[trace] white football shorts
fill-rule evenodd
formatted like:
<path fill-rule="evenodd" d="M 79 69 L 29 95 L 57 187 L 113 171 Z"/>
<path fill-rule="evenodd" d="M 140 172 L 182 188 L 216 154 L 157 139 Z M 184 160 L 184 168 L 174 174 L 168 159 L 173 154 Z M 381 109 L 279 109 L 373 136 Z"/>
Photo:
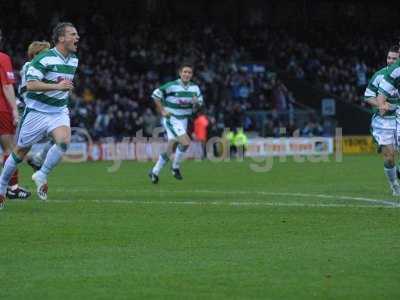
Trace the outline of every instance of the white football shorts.
<path fill-rule="evenodd" d="M 176 140 L 178 136 L 179 137 L 184 135 L 187 134 L 187 130 L 188 120 L 187 118 L 181 119 L 179 119 L 173 116 L 171 116 L 167 118 L 162 118 L 162 124 L 165 129 L 167 133 L 167 139 L 170 140 Z"/>
<path fill-rule="evenodd" d="M 55 129 L 59 127 L 64 126 L 70 127 L 70 121 L 68 108 L 63 111 L 56 113 L 46 113 L 26 108 L 18 126 L 17 141 L 17 145 L 22 148 L 30 147 L 34 144 L 45 138 Z"/>

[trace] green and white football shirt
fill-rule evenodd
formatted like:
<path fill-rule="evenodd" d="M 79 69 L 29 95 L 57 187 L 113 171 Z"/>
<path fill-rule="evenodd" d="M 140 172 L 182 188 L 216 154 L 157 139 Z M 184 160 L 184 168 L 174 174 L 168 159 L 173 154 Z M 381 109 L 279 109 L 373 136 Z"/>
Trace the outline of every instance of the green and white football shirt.
<path fill-rule="evenodd" d="M 388 66 L 381 69 L 374 73 L 371 79 L 368 84 L 364 94 L 364 101 L 369 99 L 378 97 L 379 87 L 382 86 L 382 87 L 386 84 L 384 80 L 385 75 L 388 71 L 390 66 Z M 387 101 L 392 104 L 399 105 L 400 103 L 400 96 L 397 87 L 388 93 Z M 380 117 L 387 118 L 395 118 L 395 111 L 388 111 L 385 115 Z M 374 114 L 378 113 L 378 108 L 373 108 L 372 110 Z"/>
<path fill-rule="evenodd" d="M 27 91 L 26 86 L 26 74 L 28 69 L 30 65 L 30 62 L 26 62 L 23 66 L 20 72 L 20 76 L 21 80 L 20 84 L 18 87 L 18 92 L 23 101 L 25 102 L 24 97 L 25 99 Z"/>
<path fill-rule="evenodd" d="M 168 82 L 163 85 L 155 90 L 152 94 L 152 98 L 155 100 L 160 100 L 166 111 L 172 115 L 177 118 L 183 119 L 191 117 L 193 114 L 193 97 L 197 97 L 198 104 L 203 105 L 203 98 L 199 86 L 191 82 L 185 85 L 180 79 L 176 79 L 178 80 Z"/>
<path fill-rule="evenodd" d="M 33 59 L 28 68 L 26 75 L 26 82 L 37 80 L 47 83 L 57 83 L 63 80 L 68 80 L 73 81 L 76 70 L 78 66 L 78 59 L 74 54 L 64 57 L 55 47 L 39 54 Z M 53 113 L 60 112 L 66 109 L 69 101 L 69 91 L 59 91 L 40 92 L 36 92 L 28 91 L 24 98 L 27 107 L 42 112 Z"/>

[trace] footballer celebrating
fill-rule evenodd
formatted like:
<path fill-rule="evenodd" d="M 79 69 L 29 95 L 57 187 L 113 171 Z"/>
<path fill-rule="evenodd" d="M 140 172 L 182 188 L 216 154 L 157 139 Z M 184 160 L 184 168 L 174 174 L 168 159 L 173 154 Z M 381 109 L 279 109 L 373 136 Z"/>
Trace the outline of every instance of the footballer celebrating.
<path fill-rule="evenodd" d="M 74 75 L 78 66 L 78 59 L 75 54 L 79 37 L 78 33 L 73 24 L 64 22 L 56 25 L 53 31 L 53 39 L 55 47 L 39 54 L 32 60 L 26 73 L 26 83 L 27 93 L 24 98 L 26 107 L 20 122 L 16 148 L 6 162 L 0 178 L 0 200 L 4 198 L 6 186 L 12 174 L 22 160 L 33 145 L 50 134 L 55 142 L 48 152 L 41 168 L 31 176 L 37 187 L 37 193 L 40 199 L 47 200 L 47 178 L 52 169 L 61 161 L 63 155 L 66 151 L 71 138 L 69 111 L 67 107 L 70 92 L 73 88 Z"/>

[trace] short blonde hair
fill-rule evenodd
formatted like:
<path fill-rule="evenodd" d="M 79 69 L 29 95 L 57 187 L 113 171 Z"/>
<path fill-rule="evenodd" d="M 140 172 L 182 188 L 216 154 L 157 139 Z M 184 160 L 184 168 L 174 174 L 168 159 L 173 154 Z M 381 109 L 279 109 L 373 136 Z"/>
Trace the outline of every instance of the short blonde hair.
<path fill-rule="evenodd" d="M 29 60 L 32 60 L 36 55 L 45 50 L 51 49 L 50 48 L 50 43 L 46 41 L 34 41 L 29 45 L 27 53 L 28 53 Z"/>

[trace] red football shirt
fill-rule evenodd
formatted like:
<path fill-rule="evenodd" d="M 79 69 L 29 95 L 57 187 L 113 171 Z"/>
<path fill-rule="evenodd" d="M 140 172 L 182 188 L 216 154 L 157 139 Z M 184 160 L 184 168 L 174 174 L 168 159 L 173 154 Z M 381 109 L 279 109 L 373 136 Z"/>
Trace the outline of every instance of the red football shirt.
<path fill-rule="evenodd" d="M 15 82 L 15 77 L 13 71 L 12 63 L 10 57 L 6 54 L 2 52 L 0 52 L 0 83 L 1 87 L 5 85 L 12 84 L 16 83 Z M 0 88 L 0 112 L 10 112 L 11 114 L 11 109 L 7 100 L 5 97 L 4 93 L 2 88 Z"/>

